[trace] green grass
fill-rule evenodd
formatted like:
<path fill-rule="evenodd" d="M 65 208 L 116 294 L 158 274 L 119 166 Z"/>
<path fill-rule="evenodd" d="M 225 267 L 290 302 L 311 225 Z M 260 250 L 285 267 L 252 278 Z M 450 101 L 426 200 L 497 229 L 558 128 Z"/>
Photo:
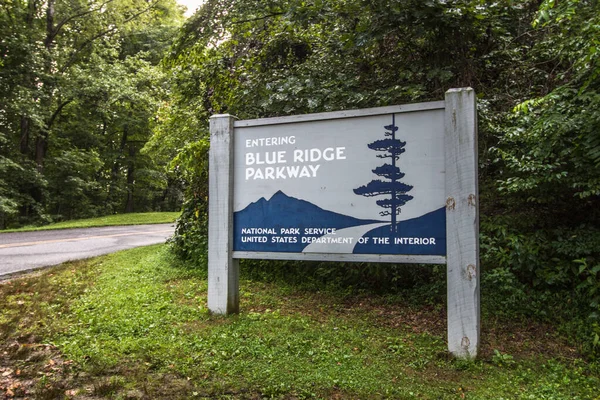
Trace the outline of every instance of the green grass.
<path fill-rule="evenodd" d="M 0 233 L 5 232 L 34 231 L 59 229 L 78 228 L 99 227 L 104 226 L 127 225 L 153 224 L 168 223 L 174 222 L 179 216 L 181 212 L 150 212 L 148 213 L 136 213 L 120 214 L 93 218 L 67 221 L 41 226 L 29 226 L 17 229 L 9 229 L 0 231 Z"/>
<path fill-rule="evenodd" d="M 597 399 L 600 376 L 597 366 L 580 359 L 551 328 L 529 321 L 510 323 L 483 320 L 482 356 L 475 362 L 454 360 L 446 353 L 444 305 L 413 305 L 398 298 L 299 290 L 293 286 L 246 280 L 241 281 L 241 314 L 225 317 L 210 315 L 206 308 L 206 271 L 183 268 L 162 245 L 130 250 L 84 262 L 70 263 L 37 275 L 0 284 L 0 344 L 0 366 L 12 370 L 11 382 L 21 382 L 21 394 L 41 398 L 76 398 L 82 396 L 109 398 L 213 399 L 296 398 L 496 399 Z"/>

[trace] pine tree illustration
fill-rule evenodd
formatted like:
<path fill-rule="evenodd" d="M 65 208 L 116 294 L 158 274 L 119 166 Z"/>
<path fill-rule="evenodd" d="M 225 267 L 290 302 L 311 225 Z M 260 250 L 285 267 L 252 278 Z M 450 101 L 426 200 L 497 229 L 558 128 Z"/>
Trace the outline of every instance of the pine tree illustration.
<path fill-rule="evenodd" d="M 396 133 L 399 129 L 395 123 L 395 116 L 393 113 L 392 118 L 392 124 L 383 127 L 386 129 L 385 136 L 390 137 L 367 144 L 369 148 L 383 153 L 376 156 L 380 158 L 391 158 L 391 164 L 385 164 L 372 170 L 372 172 L 378 176 L 385 178 L 387 180 L 375 179 L 365 185 L 353 190 L 355 194 L 368 197 L 381 196 L 389 196 L 389 198 L 378 200 L 375 203 L 386 210 L 380 212 L 381 216 L 391 215 L 391 233 L 397 232 L 397 216 L 401 211 L 401 207 L 414 197 L 407 194 L 413 187 L 399 181 L 405 176 L 396 164 L 399 159 L 401 154 L 405 152 L 404 148 L 407 143 L 396 139 Z"/>

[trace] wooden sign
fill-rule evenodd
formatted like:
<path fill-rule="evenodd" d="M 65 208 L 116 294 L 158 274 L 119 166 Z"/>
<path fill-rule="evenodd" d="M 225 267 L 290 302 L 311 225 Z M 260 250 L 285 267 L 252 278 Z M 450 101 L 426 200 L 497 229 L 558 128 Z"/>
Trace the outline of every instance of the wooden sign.
<path fill-rule="evenodd" d="M 209 309 L 216 313 L 238 312 L 239 308 L 239 268 L 237 260 L 243 258 L 448 264 L 448 317 L 449 351 L 460 357 L 476 356 L 479 339 L 479 313 L 477 153 L 475 96 L 472 89 L 455 89 L 447 92 L 445 101 L 286 117 L 239 121 L 228 115 L 218 115 L 211 118 L 209 225 Z"/>

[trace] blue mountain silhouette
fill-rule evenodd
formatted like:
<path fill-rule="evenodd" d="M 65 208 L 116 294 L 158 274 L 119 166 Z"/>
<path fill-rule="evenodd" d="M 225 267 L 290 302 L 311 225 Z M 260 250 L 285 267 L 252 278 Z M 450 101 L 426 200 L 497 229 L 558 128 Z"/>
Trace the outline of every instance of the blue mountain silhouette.
<path fill-rule="evenodd" d="M 257 251 L 300 252 L 308 243 L 302 242 L 302 238 L 307 236 L 314 237 L 322 236 L 322 234 L 304 234 L 304 228 L 333 228 L 340 229 L 355 226 L 376 223 L 382 221 L 359 219 L 323 209 L 307 201 L 288 196 L 281 191 L 277 191 L 268 201 L 263 197 L 234 214 L 234 251 Z M 267 234 L 254 235 L 242 234 L 242 228 L 273 228 L 276 234 Z M 297 238 L 295 243 L 273 242 L 273 236 L 288 236 Z M 299 228 L 300 235 L 292 235 L 280 234 L 282 228 Z M 266 237 L 266 242 L 246 242 L 248 236 L 257 236 Z"/>

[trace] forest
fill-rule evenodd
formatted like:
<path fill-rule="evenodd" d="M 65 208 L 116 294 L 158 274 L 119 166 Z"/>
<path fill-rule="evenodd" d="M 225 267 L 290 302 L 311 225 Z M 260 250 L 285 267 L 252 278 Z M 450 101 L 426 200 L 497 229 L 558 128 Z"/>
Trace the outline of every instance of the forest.
<path fill-rule="evenodd" d="M 495 293 L 512 316 L 563 319 L 584 353 L 598 356 L 600 346 L 600 3 L 595 0 L 516 0 L 495 2 L 472 0 L 208 0 L 187 20 L 175 0 L 0 0 L 0 229 L 126 212 L 183 210 L 171 245 L 174 252 L 194 267 L 206 264 L 208 117 L 223 112 L 244 119 L 374 107 L 442 99 L 449 88 L 472 87 L 477 94 L 479 126 L 479 161 L 482 285 Z M 259 274 L 292 275 L 343 285 L 354 290 L 397 291 L 414 284 L 443 294 L 444 270 L 420 266 L 411 269 L 398 265 L 303 263 L 248 261 L 244 265 Z M 563 313 L 543 314 L 550 304 Z"/>

